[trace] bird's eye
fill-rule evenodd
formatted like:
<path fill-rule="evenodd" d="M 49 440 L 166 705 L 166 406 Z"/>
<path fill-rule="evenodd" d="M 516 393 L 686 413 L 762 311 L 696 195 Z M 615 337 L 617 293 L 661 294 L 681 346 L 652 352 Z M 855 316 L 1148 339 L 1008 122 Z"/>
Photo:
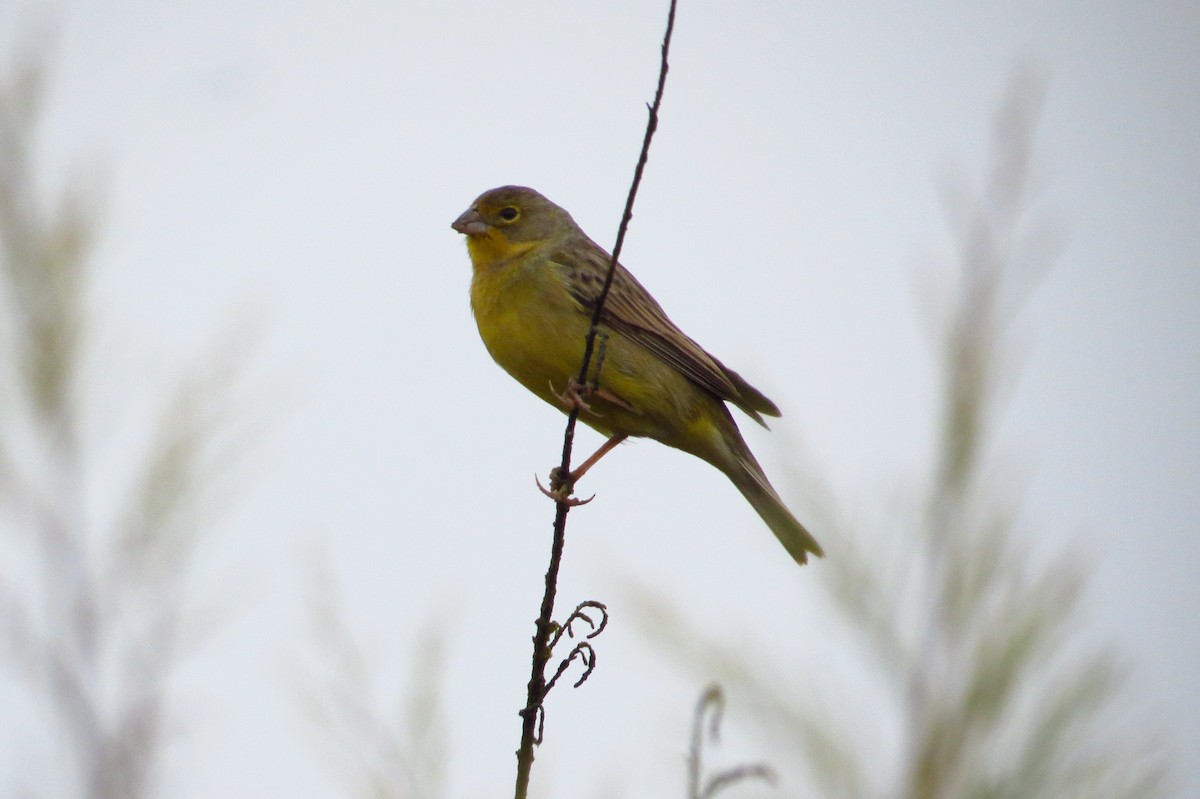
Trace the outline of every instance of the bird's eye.
<path fill-rule="evenodd" d="M 508 206 L 500 210 L 499 213 L 500 218 L 506 221 L 513 221 L 517 219 L 520 214 L 519 210 L 516 207 Z"/>

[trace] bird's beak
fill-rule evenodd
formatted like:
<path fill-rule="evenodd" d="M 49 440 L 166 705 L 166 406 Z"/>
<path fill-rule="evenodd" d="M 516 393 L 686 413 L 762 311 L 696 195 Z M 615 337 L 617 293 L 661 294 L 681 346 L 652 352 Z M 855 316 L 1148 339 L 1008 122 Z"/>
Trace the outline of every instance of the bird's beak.
<path fill-rule="evenodd" d="M 466 211 L 462 214 L 452 223 L 451 227 L 458 232 L 467 235 L 481 235 L 487 232 L 488 227 L 478 212 L 473 208 Z"/>

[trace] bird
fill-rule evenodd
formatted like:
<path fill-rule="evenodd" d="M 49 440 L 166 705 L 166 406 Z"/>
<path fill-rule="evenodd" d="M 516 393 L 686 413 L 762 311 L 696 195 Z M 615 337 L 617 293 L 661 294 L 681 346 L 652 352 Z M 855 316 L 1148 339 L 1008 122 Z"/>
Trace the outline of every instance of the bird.
<path fill-rule="evenodd" d="M 591 362 L 587 385 L 576 384 L 595 306 L 612 257 L 584 233 L 568 212 L 531 188 L 509 185 L 485 191 L 450 226 L 464 236 L 472 267 L 469 302 L 483 343 L 495 362 L 532 393 L 563 411 L 579 408 L 579 419 L 609 439 L 598 452 L 558 482 L 569 487 L 601 457 L 629 437 L 647 437 L 702 459 L 725 474 L 767 525 L 796 562 L 804 565 L 809 554 L 824 557 L 822 547 L 785 505 L 747 445 L 728 407 L 732 405 L 766 428 L 763 416 L 780 417 L 778 406 L 680 330 L 651 295 L 624 266 L 617 263 L 600 321 L 596 353 Z"/>

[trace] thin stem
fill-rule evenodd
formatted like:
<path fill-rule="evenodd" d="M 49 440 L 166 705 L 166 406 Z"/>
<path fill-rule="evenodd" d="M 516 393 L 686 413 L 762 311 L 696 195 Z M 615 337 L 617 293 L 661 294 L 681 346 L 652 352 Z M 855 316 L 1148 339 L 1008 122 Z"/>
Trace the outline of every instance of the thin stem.
<path fill-rule="evenodd" d="M 566 518 L 571 506 L 564 493 L 556 503 L 550 562 L 545 577 L 545 589 L 533 639 L 533 657 L 525 707 L 521 712 L 522 722 L 521 742 L 517 754 L 518 765 L 514 795 L 516 799 L 526 799 L 534 756 L 534 747 L 539 738 L 540 722 L 544 720 L 544 712 L 541 708 L 547 689 L 545 669 L 551 654 L 550 640 L 555 626 L 552 622 L 558 575 L 565 542 Z M 648 157 L 650 145 L 656 128 L 668 70 L 668 54 L 675 20 L 676 0 L 671 0 L 661 51 L 660 71 L 654 100 L 650 106 L 646 130 L 604 283 L 596 300 L 589 331 L 587 335 L 578 380 L 579 385 L 586 385 L 604 307 L 615 273 L 616 266 L 632 214 L 632 210 Z M 580 410 L 576 407 L 570 411 L 566 425 L 559 474 L 569 475 L 574 433 Z"/>

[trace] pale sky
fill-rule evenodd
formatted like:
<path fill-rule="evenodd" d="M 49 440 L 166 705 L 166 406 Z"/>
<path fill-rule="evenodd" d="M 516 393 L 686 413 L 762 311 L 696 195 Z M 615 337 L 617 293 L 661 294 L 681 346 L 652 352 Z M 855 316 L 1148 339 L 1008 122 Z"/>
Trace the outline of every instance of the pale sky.
<path fill-rule="evenodd" d="M 419 632 L 436 618 L 448 644 L 448 796 L 504 795 L 510 788 L 528 658 L 554 509 L 532 485 L 558 458 L 563 418 L 512 382 L 485 354 L 466 303 L 470 264 L 451 222 L 482 190 L 505 183 L 529 184 L 568 209 L 596 241 L 611 246 L 655 84 L 664 2 L 173 2 L 8 0 L 0 5 L 0 67 L 8 69 L 31 31 L 47 31 L 53 60 L 41 154 L 54 179 L 81 167 L 105 201 L 91 292 L 101 383 L 163 379 L 238 318 L 260 338 L 243 382 L 250 416 L 262 427 L 216 545 L 205 550 L 194 590 L 198 604 L 235 608 L 222 628 L 185 662 L 174 690 L 179 723 L 160 776 L 163 795 L 182 797 L 332 796 L 343 784 L 296 705 L 313 645 L 304 624 L 308 561 L 328 557 L 357 635 L 378 665 L 389 703 L 409 677 Z M 1200 791 L 1200 135 L 1200 7 L 1190 2 L 988 4 L 681 3 L 663 114 L 623 259 L 683 329 L 771 396 L 785 413 L 770 433 L 742 428 L 798 516 L 805 518 L 804 487 L 786 485 L 784 444 L 797 442 L 845 506 L 863 512 L 928 461 L 933 369 L 918 303 L 931 258 L 948 254 L 939 186 L 959 169 L 976 178 L 987 165 L 991 116 L 1016 63 L 1037 63 L 1049 84 L 1036 147 L 1037 207 L 1058 223 L 1065 250 L 1017 321 L 1014 344 L 1025 360 L 1002 422 L 1004 460 L 1029 488 L 1025 513 L 1050 550 L 1081 541 L 1096 564 L 1088 615 L 1130 666 L 1131 696 L 1175 748 L 1183 797 Z M 618 600 L 629 577 L 670 591 L 718 637 L 772 640 L 771 608 L 795 607 L 795 626 L 774 656 L 787 658 L 831 623 L 815 616 L 809 570 L 800 573 L 720 474 L 650 441 L 623 446 L 586 479 L 597 502 L 571 516 L 562 601 Z M 689 711 L 702 683 L 667 669 L 615 606 L 595 676 L 582 690 L 555 692 L 534 781 L 544 795 L 680 796 Z M 815 675 L 812 684 L 837 686 L 837 674 Z"/>

